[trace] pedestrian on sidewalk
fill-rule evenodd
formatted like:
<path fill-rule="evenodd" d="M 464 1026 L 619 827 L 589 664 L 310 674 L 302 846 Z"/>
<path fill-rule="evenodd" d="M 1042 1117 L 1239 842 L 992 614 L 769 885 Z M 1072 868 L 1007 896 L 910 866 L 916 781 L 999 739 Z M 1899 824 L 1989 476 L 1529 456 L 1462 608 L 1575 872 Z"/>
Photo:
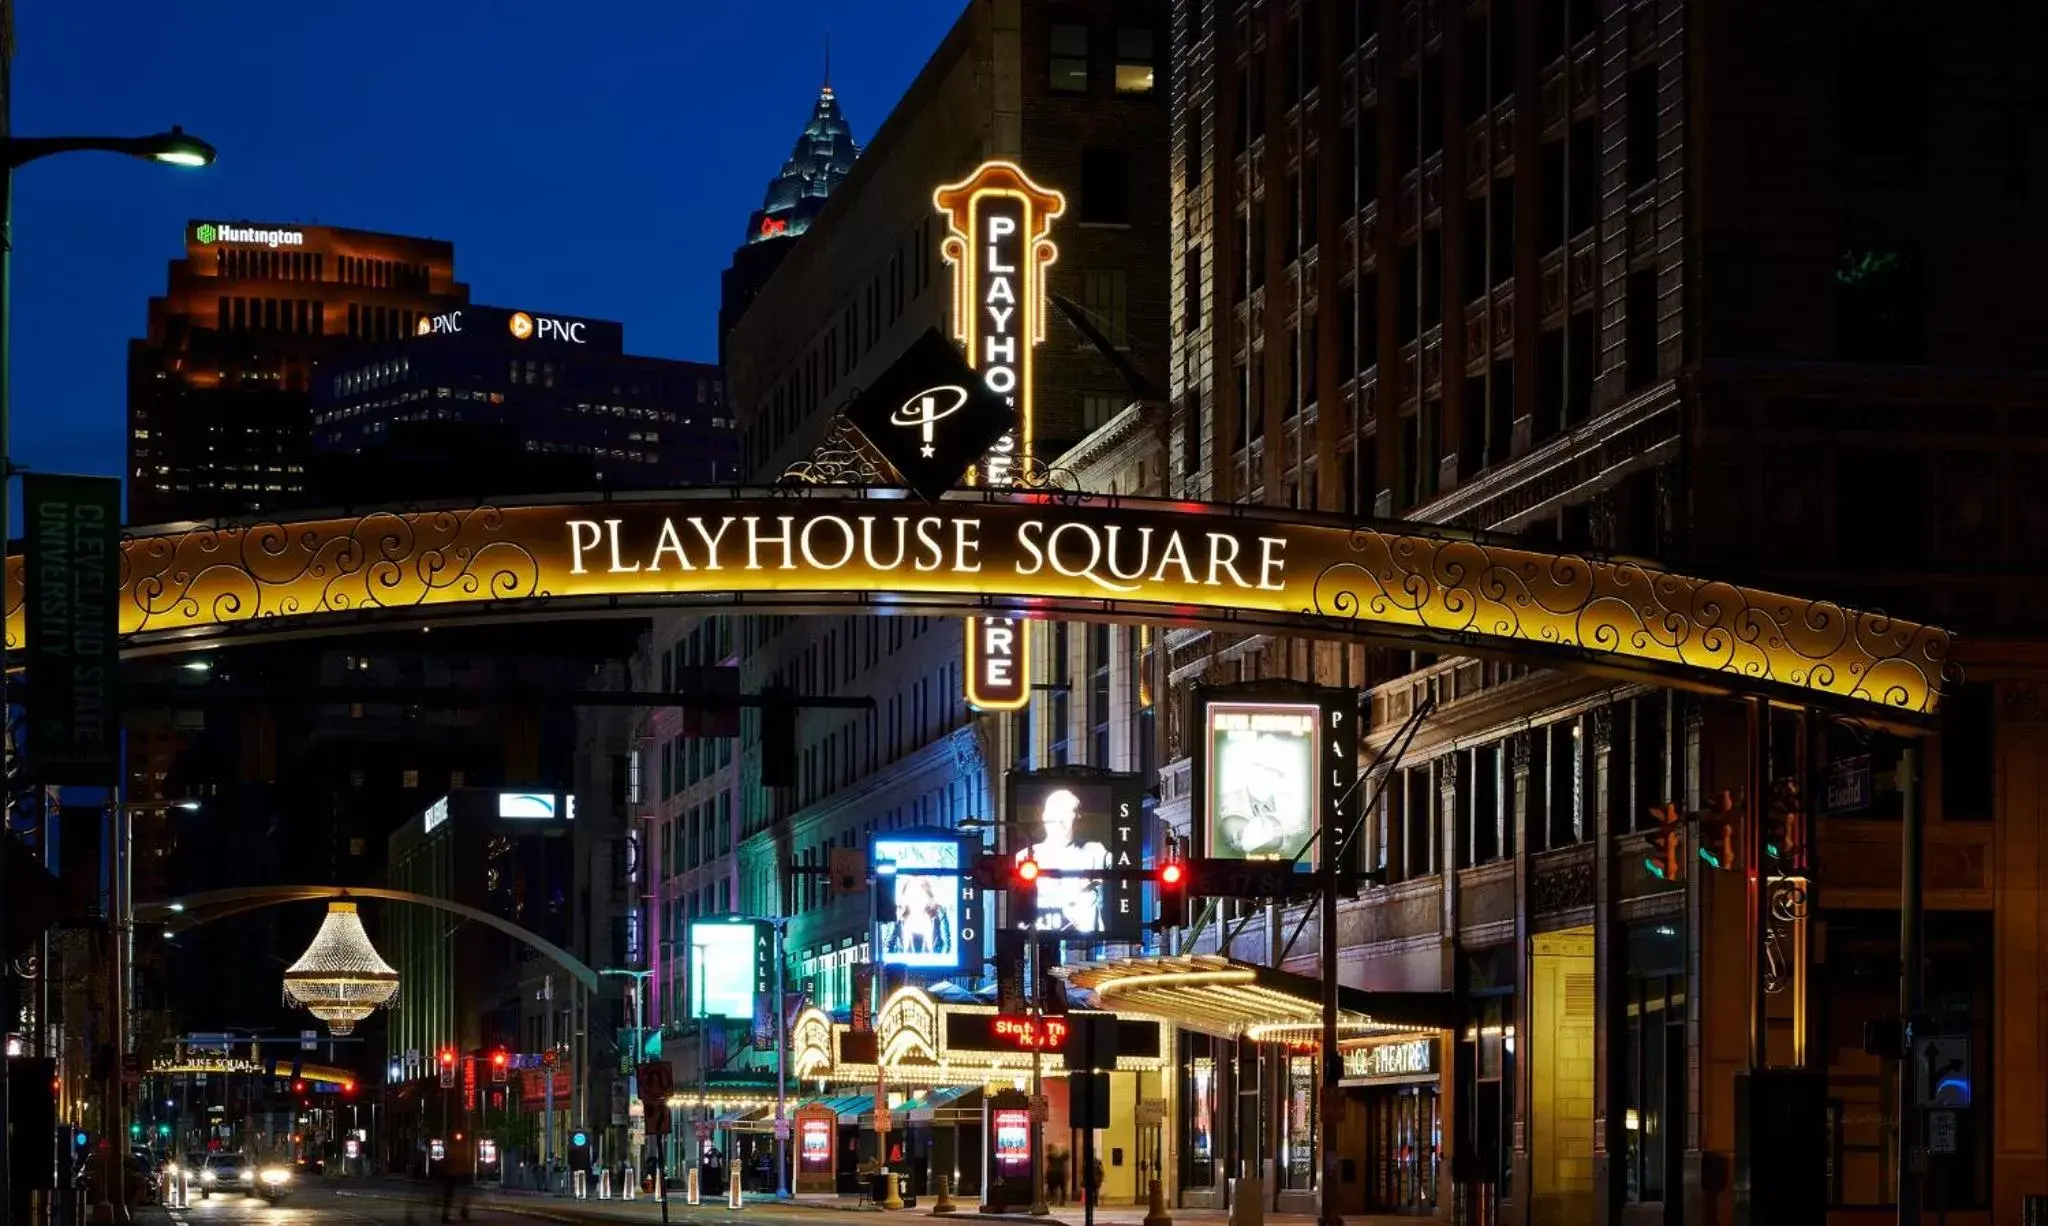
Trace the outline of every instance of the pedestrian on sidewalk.
<path fill-rule="evenodd" d="M 1047 1152 L 1047 1199 L 1052 1204 L 1064 1206 L 1067 1202 L 1068 1153 L 1060 1146 L 1050 1146 Z"/>

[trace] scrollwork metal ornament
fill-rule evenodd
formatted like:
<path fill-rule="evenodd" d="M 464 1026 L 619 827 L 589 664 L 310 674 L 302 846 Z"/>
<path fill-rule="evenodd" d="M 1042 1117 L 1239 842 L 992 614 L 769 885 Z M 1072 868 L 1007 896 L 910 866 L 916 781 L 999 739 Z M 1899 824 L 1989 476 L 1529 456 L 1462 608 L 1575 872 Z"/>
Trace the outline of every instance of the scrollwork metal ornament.
<path fill-rule="evenodd" d="M 810 456 L 789 466 L 780 479 L 781 485 L 855 485 L 868 486 L 889 484 L 893 475 L 886 464 L 842 414 L 836 414 Z"/>
<path fill-rule="evenodd" d="M 1771 883 L 1769 903 L 1771 916 L 1779 922 L 1789 924 L 1804 920 L 1808 913 L 1808 884 L 1804 878 L 1791 877 L 1774 879 Z"/>

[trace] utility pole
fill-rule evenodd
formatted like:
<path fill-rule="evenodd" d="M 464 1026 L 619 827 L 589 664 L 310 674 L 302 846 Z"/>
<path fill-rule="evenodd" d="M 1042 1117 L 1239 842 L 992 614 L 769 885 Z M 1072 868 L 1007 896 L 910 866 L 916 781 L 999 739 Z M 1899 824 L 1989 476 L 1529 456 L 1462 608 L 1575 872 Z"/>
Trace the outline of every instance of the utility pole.
<path fill-rule="evenodd" d="M 544 1003 L 544 1034 L 543 1057 L 544 1091 L 544 1123 L 542 1141 L 542 1169 L 544 1182 L 551 1180 L 553 1175 L 552 1148 L 554 1119 L 555 1021 L 553 1005 L 552 973 L 544 974 L 540 997 Z"/>
<path fill-rule="evenodd" d="M 775 994 L 777 1094 L 775 1122 L 775 1158 L 777 1173 L 777 1199 L 787 1200 L 790 1194 L 789 1147 L 790 1123 L 787 1113 L 787 1070 L 789 1047 L 785 969 L 787 915 L 770 918 L 775 936 Z"/>
<path fill-rule="evenodd" d="M 1917 745 L 1908 745 L 1901 755 L 1896 782 L 1902 793 L 1901 904 L 1900 1058 L 1898 1064 L 1896 1152 L 1898 1179 L 1898 1221 L 1901 1226 L 1918 1226 L 1921 1220 L 1922 1177 L 1913 1165 L 1923 1116 L 1916 1102 L 1914 1047 L 1918 1021 L 1923 1005 L 1923 882 L 1924 814 L 1921 803 Z"/>

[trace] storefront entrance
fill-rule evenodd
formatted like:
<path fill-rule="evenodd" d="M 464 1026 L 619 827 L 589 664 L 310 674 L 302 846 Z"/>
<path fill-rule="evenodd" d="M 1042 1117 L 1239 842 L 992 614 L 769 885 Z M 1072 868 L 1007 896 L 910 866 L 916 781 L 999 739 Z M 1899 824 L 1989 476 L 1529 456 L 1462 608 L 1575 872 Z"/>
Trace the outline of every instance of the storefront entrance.
<path fill-rule="evenodd" d="M 1433 1213 L 1439 1195 L 1439 1155 L 1441 1151 L 1441 1116 L 1438 1091 L 1434 1086 L 1413 1085 L 1374 1088 L 1365 1091 L 1366 1194 L 1368 1211 L 1383 1213 Z"/>

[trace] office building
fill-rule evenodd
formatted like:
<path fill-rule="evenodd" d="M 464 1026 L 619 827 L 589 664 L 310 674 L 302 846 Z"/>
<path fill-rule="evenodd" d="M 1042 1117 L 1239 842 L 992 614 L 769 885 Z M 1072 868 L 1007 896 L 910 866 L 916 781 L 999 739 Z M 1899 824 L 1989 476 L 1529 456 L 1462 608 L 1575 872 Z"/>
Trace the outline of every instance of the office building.
<path fill-rule="evenodd" d="M 320 364 L 313 381 L 311 421 L 314 489 L 336 485 L 320 476 L 359 467 L 327 457 L 375 454 L 401 423 L 459 423 L 513 433 L 524 451 L 539 458 L 573 457 L 600 486 L 629 489 L 731 483 L 737 479 L 737 438 L 725 415 L 720 373 L 708 365 L 625 354 L 621 324 L 534 311 L 470 305 L 419 320 L 403 339 L 365 345 Z M 503 490 L 485 483 L 479 495 Z"/>
<path fill-rule="evenodd" d="M 275 511 L 303 491 L 309 442 L 308 414 L 314 366 L 354 345 L 411 335 L 420 320 L 466 306 L 468 287 L 454 279 L 454 250 L 449 242 L 322 226 L 196 220 L 186 227 L 184 257 L 171 261 L 166 292 L 150 300 L 146 335 L 129 342 L 128 522 L 146 524 Z"/>
<path fill-rule="evenodd" d="M 1908 1194 L 2007 1223 L 2048 1180 L 2042 1136 L 2040 947 L 2000 935 L 2037 924 L 2040 858 L 2006 854 L 2040 838 L 2041 685 L 2035 537 L 1999 528 L 2041 516 L 2038 467 L 2008 430 L 2042 406 L 2038 354 L 2019 340 L 2042 307 L 2007 276 L 2012 251 L 2037 247 L 2024 191 L 1976 188 L 2007 174 L 2025 73 L 1998 49 L 2023 36 L 2016 13 L 1940 22 L 1898 7 L 1596 0 L 1225 5 L 1187 0 L 1174 6 L 1172 480 L 1181 494 L 1507 532 L 1790 588 L 1824 574 L 1831 595 L 1961 627 L 1965 670 L 1915 784 L 1899 739 L 1780 712 L 1759 724 L 1778 807 L 1797 781 L 1813 871 L 1807 921 L 1773 920 L 1764 1062 L 1824 1073 L 1827 1099 L 1798 1128 L 1832 1149 L 1820 1176 L 1835 1222 Z M 1674 883 L 1644 869 L 1653 806 L 1695 811 L 1744 788 L 1748 727 L 1739 704 L 1511 664 L 1175 630 L 1165 637 L 1173 682 L 1289 677 L 1367 689 L 1369 764 L 1418 703 L 1437 703 L 1413 746 L 1371 780 L 1366 855 L 1386 876 L 1345 915 L 1339 967 L 1296 956 L 1288 968 L 1361 987 L 1453 993 L 1463 1014 L 1456 1029 L 1348 1052 L 1338 1137 L 1345 1185 L 1322 1189 L 1320 1156 L 1289 1122 L 1324 1114 L 1297 1054 L 1230 1033 L 1184 1034 L 1170 1175 L 1181 1203 L 1222 1205 L 1242 1161 L 1278 1156 L 1267 1207 L 1446 1213 L 1484 1202 L 1510 1223 L 1706 1220 L 1726 1213 L 1739 1140 L 1734 1076 L 1749 1060 L 1741 879 L 1687 854 Z M 1899 1060 L 1864 1050 L 1863 1025 L 1899 1010 L 1899 816 L 1920 803 L 1943 867 L 1928 872 L 1924 1033 L 1960 1044 L 1963 1080 L 1998 1090 L 1957 1109 L 1958 1154 L 1917 1176 L 1896 1145 L 1924 1120 L 1897 1099 Z M 1188 763 L 1167 761 L 1161 814 L 1184 827 L 1190 812 Z M 1168 745 L 1187 744 L 1179 691 L 1166 701 Z"/>
<path fill-rule="evenodd" d="M 860 152 L 833 88 L 826 82 L 788 160 L 767 187 L 762 208 L 749 216 L 746 235 L 722 276 L 719 320 L 720 364 L 724 363 L 727 336 L 760 290 L 851 169 Z"/>
<path fill-rule="evenodd" d="M 1008 0 L 975 0 L 962 15 L 728 338 L 725 362 L 733 413 L 743 426 L 745 468 L 768 481 L 811 454 L 854 388 L 870 384 L 928 329 L 949 325 L 950 277 L 939 247 L 947 229 L 932 194 L 990 160 L 1012 160 L 1067 200 L 1052 235 L 1059 252 L 1047 275 L 1050 289 L 1098 332 L 1120 361 L 1160 388 L 1166 380 L 1168 176 L 1162 52 L 1168 35 L 1167 5 L 1090 3 L 1051 8 Z M 735 625 L 735 652 L 745 692 L 783 684 L 804 695 L 874 699 L 873 710 L 809 709 L 799 718 L 794 788 L 761 790 L 759 722 L 744 719 L 740 758 L 739 909 L 789 917 L 784 959 L 792 991 L 825 1014 L 847 1019 L 874 996 L 869 901 L 829 890 L 823 872 L 834 849 L 864 849 L 881 832 L 999 819 L 1002 774 L 1014 765 L 1128 762 L 1092 740 L 1055 738 L 1015 717 L 978 717 L 966 704 L 960 622 L 924 616 L 754 617 Z M 1065 314 L 1049 309 L 1045 341 L 1036 349 L 1036 461 L 1050 463 L 1131 405 L 1131 381 Z M 901 1135 L 905 1163 L 926 1180 L 958 1163 L 956 1190 L 981 1186 L 969 1128 L 957 1122 L 977 1113 L 983 1078 L 963 1070 L 960 1085 L 934 1091 L 928 1128 Z M 918 976 L 921 991 L 961 1007 L 988 986 L 973 958 L 963 974 Z M 862 1158 L 873 1152 L 872 1111 L 852 1089 L 841 1118 Z M 1087 641 L 1108 652 L 1122 642 L 1070 627 L 1044 630 L 1080 658 Z M 1133 1164 L 1110 1178 L 1120 1200 L 1138 1195 Z M 1077 685 L 1059 700 L 1078 726 L 1085 696 Z M 1055 1086 L 1055 1119 L 1065 1119 L 1064 1090 Z"/>

